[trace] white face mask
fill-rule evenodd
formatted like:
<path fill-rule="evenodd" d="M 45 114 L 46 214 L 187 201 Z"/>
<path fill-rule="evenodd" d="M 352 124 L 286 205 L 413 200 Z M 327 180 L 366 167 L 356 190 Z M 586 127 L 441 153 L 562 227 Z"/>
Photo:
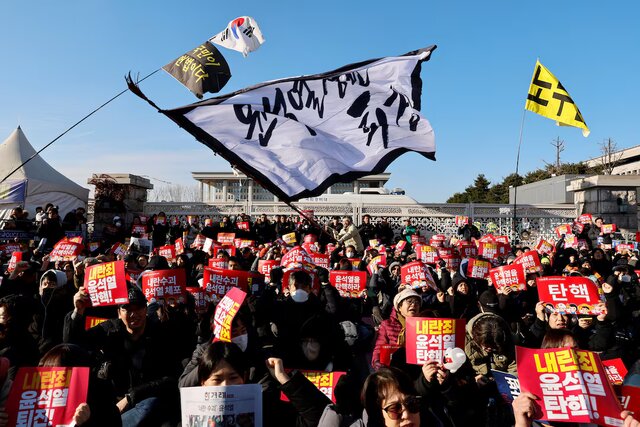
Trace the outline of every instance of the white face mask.
<path fill-rule="evenodd" d="M 620 277 L 620 279 L 622 282 L 629 283 L 631 280 L 631 276 L 625 274 Z"/>
<path fill-rule="evenodd" d="M 301 289 L 297 289 L 291 293 L 291 296 L 294 301 L 298 303 L 302 303 L 307 301 L 309 296 L 307 292 Z"/>
<path fill-rule="evenodd" d="M 302 344 L 302 350 L 306 359 L 310 361 L 314 361 L 318 358 L 320 351 L 320 343 L 316 341 L 312 341 L 310 342 L 306 342 Z"/>
<path fill-rule="evenodd" d="M 351 258 L 355 257 L 355 254 L 352 252 L 347 252 L 346 255 L 347 258 Z"/>
<path fill-rule="evenodd" d="M 233 338 L 230 340 L 240 348 L 242 352 L 245 352 L 247 348 L 248 344 L 248 336 L 247 334 L 243 334 Z"/>

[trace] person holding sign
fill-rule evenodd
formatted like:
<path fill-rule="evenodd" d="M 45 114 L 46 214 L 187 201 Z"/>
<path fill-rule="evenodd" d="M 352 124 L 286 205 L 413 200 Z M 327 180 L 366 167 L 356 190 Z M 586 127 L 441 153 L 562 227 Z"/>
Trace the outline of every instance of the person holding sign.
<path fill-rule="evenodd" d="M 113 402 L 114 397 L 112 387 L 105 381 L 90 373 L 86 403 L 82 403 L 76 408 L 73 420 L 77 425 L 84 427 L 105 426 L 107 425 L 116 427 L 122 425 L 122 422 L 117 407 Z M 87 351 L 76 345 L 70 344 L 61 344 L 54 347 L 41 358 L 38 367 L 89 367 L 93 364 L 91 356 Z"/>
<path fill-rule="evenodd" d="M 419 294 L 414 289 L 406 288 L 397 294 L 394 298 L 393 302 L 394 308 L 389 319 L 384 320 L 380 325 L 377 335 L 375 346 L 373 352 L 371 365 L 375 369 L 379 369 L 383 366 L 380 359 L 382 345 L 395 344 L 404 346 L 405 342 L 406 318 L 417 316 L 420 311 L 422 300 Z"/>
<path fill-rule="evenodd" d="M 121 414 L 123 426 L 132 426 L 144 421 L 156 426 L 180 416 L 173 403 L 178 391 L 177 380 L 182 368 L 180 351 L 184 350 L 174 343 L 183 341 L 174 332 L 172 319 L 161 322 L 147 320 L 147 301 L 141 290 L 135 286 L 128 289 L 128 304 L 118 305 L 118 318 L 105 321 L 85 331 L 85 312 L 89 304 L 88 297 L 80 290 L 74 297 L 74 310 L 65 317 L 64 332 L 65 342 L 75 343 L 102 352 L 101 376 L 113 384 L 117 397 L 116 404 Z"/>

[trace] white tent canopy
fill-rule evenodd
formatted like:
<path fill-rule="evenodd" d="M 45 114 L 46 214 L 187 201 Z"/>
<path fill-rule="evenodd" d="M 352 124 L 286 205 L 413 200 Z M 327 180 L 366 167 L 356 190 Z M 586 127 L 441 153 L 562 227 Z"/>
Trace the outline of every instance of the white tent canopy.
<path fill-rule="evenodd" d="M 27 180 L 26 199 L 23 204 L 24 208 L 29 212 L 31 218 L 35 217 L 35 208 L 39 206 L 44 207 L 47 203 L 51 203 L 59 207 L 59 213 L 62 217 L 71 210 L 81 207 L 86 209 L 88 198 L 89 190 L 75 183 L 50 166 L 40 155 L 36 156 L 7 179 L 14 181 Z M 2 179 L 36 153 L 36 152 L 19 126 L 0 146 L 0 180 Z M 8 217 L 12 208 L 20 204 L 15 202 L 7 203 L 0 202 L 0 218 Z"/>

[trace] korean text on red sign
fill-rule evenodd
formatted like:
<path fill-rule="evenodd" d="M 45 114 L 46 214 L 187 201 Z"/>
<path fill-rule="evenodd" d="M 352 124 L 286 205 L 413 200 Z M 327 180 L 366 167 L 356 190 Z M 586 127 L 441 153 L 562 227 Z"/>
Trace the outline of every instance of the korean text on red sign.
<path fill-rule="evenodd" d="M 621 409 L 612 388 L 607 379 L 605 370 L 597 354 L 593 352 L 568 348 L 559 348 L 538 350 L 516 347 L 517 365 L 521 390 L 532 393 L 540 398 L 539 402 L 543 413 L 541 418 L 547 420 L 617 426 L 621 424 L 619 417 Z"/>
<path fill-rule="evenodd" d="M 89 367 L 83 367 L 68 368 L 62 367 L 53 367 L 29 368 L 20 368 L 12 385 L 7 401 L 6 410 L 9 415 L 8 426 L 46 426 L 71 425 L 73 416 L 78 405 L 87 401 L 87 396 L 89 377 Z"/>
<path fill-rule="evenodd" d="M 583 277 L 570 276 L 566 277 L 562 276 L 548 276 L 536 278 L 539 297 L 539 301 L 552 305 L 551 309 L 559 313 L 580 314 L 600 314 L 600 309 L 599 305 L 601 302 L 597 286 L 590 279 Z"/>
<path fill-rule="evenodd" d="M 464 348 L 465 333 L 465 321 L 461 319 L 408 317 L 406 321 L 406 361 L 410 364 L 423 364 L 429 361 L 434 361 L 443 362 L 445 351 L 456 347 L 460 348 Z"/>
<path fill-rule="evenodd" d="M 526 277 L 523 265 L 514 263 L 514 264 L 494 268 L 489 271 L 489 274 L 496 289 L 501 289 L 504 287 L 508 287 L 515 291 L 521 291 L 526 290 Z"/>
<path fill-rule="evenodd" d="M 150 302 L 163 302 L 172 303 L 184 301 L 185 290 L 186 286 L 186 277 L 184 269 L 171 269 L 167 270 L 163 270 L 149 271 L 142 275 L 142 289 L 145 296 Z"/>
<path fill-rule="evenodd" d="M 488 276 L 490 267 L 490 263 L 487 261 L 471 258 L 468 259 L 467 270 L 466 272 L 468 277 L 474 278 L 483 279 Z"/>
<path fill-rule="evenodd" d="M 215 338 L 221 341 L 231 342 L 231 337 L 232 321 L 240 308 L 247 294 L 238 288 L 232 288 L 220 301 L 216 307 L 214 315 L 214 325 L 213 330 Z"/>
<path fill-rule="evenodd" d="M 338 291 L 343 298 L 358 298 L 366 296 L 366 272 L 342 271 L 332 271 L 330 274 L 330 282 Z"/>
<path fill-rule="evenodd" d="M 437 286 L 427 266 L 422 261 L 413 261 L 413 262 L 406 264 L 401 267 L 401 279 L 403 284 L 407 284 L 414 288 L 430 287 L 435 290 L 438 290 Z"/>
<path fill-rule="evenodd" d="M 124 261 L 121 260 L 113 262 L 103 263 L 87 267 L 84 276 L 84 286 L 93 307 L 115 305 L 128 303 L 128 298 L 127 285 Z"/>

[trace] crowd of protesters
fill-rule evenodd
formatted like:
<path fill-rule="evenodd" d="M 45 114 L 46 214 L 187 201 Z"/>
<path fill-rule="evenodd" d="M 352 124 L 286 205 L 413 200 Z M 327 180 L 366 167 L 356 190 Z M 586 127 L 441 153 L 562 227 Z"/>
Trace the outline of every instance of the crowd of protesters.
<path fill-rule="evenodd" d="M 100 245 L 92 252 L 88 248 L 72 262 L 49 261 L 50 249 L 70 231 L 81 231 L 86 240 L 86 213 L 80 208 L 61 219 L 55 206 L 47 206 L 31 221 L 23 211 L 16 208 L 4 229 L 34 231 L 36 242 L 21 242 L 22 260 L 11 272 L 4 271 L 0 285 L 0 356 L 9 362 L 0 363 L 0 407 L 18 368 L 26 366 L 90 366 L 91 376 L 87 402 L 76 408 L 76 426 L 170 426 L 180 424 L 180 387 L 261 383 L 265 426 L 537 426 L 538 397 L 523 392 L 511 405 L 502 400 L 492 376 L 492 369 L 516 373 L 515 346 L 546 348 L 567 346 L 599 352 L 601 359 L 622 358 L 629 369 L 628 380 L 637 382 L 640 374 L 640 288 L 636 271 L 637 251 L 612 251 L 612 236 L 602 232 L 600 218 L 580 230 L 583 247 L 565 248 L 563 236 L 556 240 L 552 253 L 540 253 L 542 270 L 527 275 L 527 290 L 516 292 L 507 287 L 497 291 L 488 280 L 469 277 L 464 270 L 441 261 L 428 267 L 438 286 L 414 288 L 401 281 L 401 266 L 416 259 L 413 246 L 421 232 L 408 218 L 399 230 L 382 220 L 375 224 L 367 214 L 358 226 L 348 217 L 333 217 L 327 224 L 282 215 L 251 218 L 243 213 L 233 218 L 168 217 L 164 214 L 134 218 L 135 229 L 116 216 L 106 229 Z M 147 300 L 137 279 L 128 284 L 128 304 L 108 307 L 92 307 L 84 285 L 84 270 L 89 266 L 122 258 L 129 270 L 184 269 L 188 286 L 201 286 L 203 273 L 213 255 L 195 244 L 199 235 L 215 240 L 222 231 L 256 243 L 227 256 L 227 269 L 256 270 L 259 260 L 279 260 L 292 247 L 282 239 L 294 232 L 296 242 L 312 241 L 318 252 L 329 254 L 329 268 L 315 267 L 290 274 L 288 282 L 282 284 L 283 268 L 272 268 L 268 281 L 250 293 L 232 323 L 232 342 L 212 341 L 214 302 L 204 312 L 197 310 L 192 297 L 165 304 Z M 420 365 L 408 365 L 403 354 L 407 319 L 413 316 L 466 319 L 466 362 L 453 373 L 439 360 Z M 537 276 L 580 275 L 594 280 L 605 294 L 600 316 L 551 312 L 538 297 Z M 367 270 L 366 296 L 344 299 L 328 281 L 331 270 Z M 153 250 L 183 238 L 185 251 L 172 260 L 133 247 L 127 255 L 115 255 L 111 249 L 114 242 L 126 242 L 130 237 L 150 240 Z M 299 372 L 305 370 L 346 372 L 336 386 L 334 404 Z M 446 236 L 445 246 L 454 248 L 460 240 L 471 242 L 482 237 L 478 229 L 470 224 L 460 228 L 455 236 Z M 511 251 L 494 264 L 504 266 L 529 249 L 513 243 Z M 400 347 L 389 361 L 382 360 L 381 349 L 389 343 Z M 370 264 L 383 245 L 387 248 L 387 265 Z M 111 319 L 86 330 L 85 319 L 90 316 Z M 627 412 L 621 414 L 626 426 L 640 426 Z M 0 426 L 7 424 L 7 412 L 0 408 Z M 3 253 L 3 271 L 11 254 Z M 400 252 L 393 249 L 399 242 L 406 242 Z"/>

